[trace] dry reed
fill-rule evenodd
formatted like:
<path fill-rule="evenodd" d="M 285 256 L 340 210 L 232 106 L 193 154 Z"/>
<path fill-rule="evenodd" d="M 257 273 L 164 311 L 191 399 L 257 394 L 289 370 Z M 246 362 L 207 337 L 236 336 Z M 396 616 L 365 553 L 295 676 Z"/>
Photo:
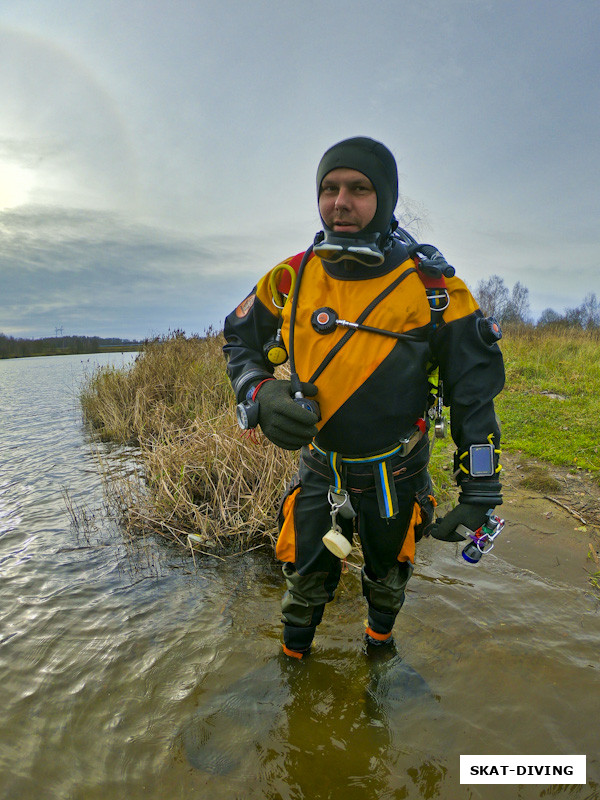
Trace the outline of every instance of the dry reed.
<path fill-rule="evenodd" d="M 286 483 L 296 469 L 296 455 L 277 448 L 259 433 L 252 437 L 244 436 L 235 423 L 234 399 L 225 370 L 222 335 L 209 331 L 205 337 L 186 337 L 178 331 L 147 344 L 130 369 L 101 369 L 90 378 L 81 395 L 84 417 L 101 440 L 137 445 L 138 474 L 105 473 L 108 500 L 130 533 L 157 532 L 184 546 L 212 554 L 244 551 L 263 545 L 272 546 L 276 538 L 278 502 Z"/>

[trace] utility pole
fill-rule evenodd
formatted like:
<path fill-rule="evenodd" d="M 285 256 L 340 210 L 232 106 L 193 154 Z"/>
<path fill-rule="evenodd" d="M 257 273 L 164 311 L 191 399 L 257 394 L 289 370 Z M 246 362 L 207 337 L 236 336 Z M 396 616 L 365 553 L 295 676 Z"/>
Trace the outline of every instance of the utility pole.
<path fill-rule="evenodd" d="M 63 329 L 62 324 L 60 327 L 56 327 L 55 330 L 55 338 L 58 340 L 59 335 L 61 338 L 63 334 Z M 61 344 L 60 349 L 64 349 L 64 340 Z M 57 350 L 58 348 L 58 341 L 57 343 Z"/>

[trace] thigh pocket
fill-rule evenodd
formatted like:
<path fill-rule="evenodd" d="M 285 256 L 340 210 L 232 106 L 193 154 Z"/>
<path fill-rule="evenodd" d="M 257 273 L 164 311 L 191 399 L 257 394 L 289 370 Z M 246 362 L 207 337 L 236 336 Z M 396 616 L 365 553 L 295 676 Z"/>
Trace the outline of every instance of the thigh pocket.
<path fill-rule="evenodd" d="M 279 507 L 278 518 L 279 534 L 276 545 L 276 555 L 277 559 L 283 562 L 295 563 L 296 557 L 295 504 L 301 489 L 300 479 L 297 474 L 292 480 L 283 496 Z"/>
<path fill-rule="evenodd" d="M 415 555 L 416 551 L 415 544 L 417 540 L 417 530 L 421 523 L 422 518 L 420 505 L 416 500 L 413 504 L 411 517 L 409 521 L 408 527 L 401 550 L 396 559 L 400 562 L 408 562 L 412 565 L 415 561 Z"/>

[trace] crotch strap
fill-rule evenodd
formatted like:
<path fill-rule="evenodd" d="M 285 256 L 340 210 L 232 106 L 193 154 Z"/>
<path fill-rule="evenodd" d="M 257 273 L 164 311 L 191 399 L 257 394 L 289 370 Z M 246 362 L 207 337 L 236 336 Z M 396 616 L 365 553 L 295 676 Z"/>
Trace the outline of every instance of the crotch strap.
<path fill-rule="evenodd" d="M 395 517 L 399 510 L 399 506 L 393 473 L 392 457 L 401 453 L 402 449 L 401 444 L 383 453 L 367 457 L 343 457 L 338 453 L 321 449 L 313 442 L 312 447 L 327 458 L 332 478 L 332 484 L 329 491 L 329 500 L 332 504 L 337 501 L 339 505 L 339 512 L 342 516 L 346 516 L 344 511 L 348 504 L 351 510 L 351 505 L 345 484 L 344 469 L 344 464 L 372 464 L 373 475 L 378 501 L 379 512 L 381 517 L 387 519 Z M 348 516 L 355 516 L 354 512 Z"/>

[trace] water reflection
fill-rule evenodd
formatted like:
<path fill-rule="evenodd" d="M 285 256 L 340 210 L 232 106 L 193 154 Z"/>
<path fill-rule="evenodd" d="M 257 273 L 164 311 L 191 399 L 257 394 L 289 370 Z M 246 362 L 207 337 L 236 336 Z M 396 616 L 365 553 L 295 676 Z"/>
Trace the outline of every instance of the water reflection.
<path fill-rule="evenodd" d="M 21 520 L 19 513 L 18 504 L 14 502 L 10 495 L 11 490 L 15 484 L 7 480 L 0 484 L 0 536 L 18 527 Z"/>
<path fill-rule="evenodd" d="M 252 781 L 262 780 L 260 792 L 265 792 L 265 776 L 269 776 L 269 786 L 280 782 L 279 795 L 266 792 L 263 796 L 300 797 L 387 797 L 399 750 L 410 751 L 410 743 L 404 740 L 408 719 L 411 727 L 418 720 L 431 722 L 440 712 L 438 703 L 424 679 L 398 657 L 370 659 L 364 656 L 353 659 L 341 658 L 339 652 L 323 651 L 318 658 L 299 663 L 278 655 L 230 685 L 221 679 L 215 683 L 210 679 L 199 699 L 197 710 L 184 726 L 180 739 L 186 759 L 195 769 L 212 777 L 211 792 L 235 786 L 243 788 L 253 797 Z M 432 792 L 446 770 L 424 760 L 411 768 L 411 781 Z"/>

